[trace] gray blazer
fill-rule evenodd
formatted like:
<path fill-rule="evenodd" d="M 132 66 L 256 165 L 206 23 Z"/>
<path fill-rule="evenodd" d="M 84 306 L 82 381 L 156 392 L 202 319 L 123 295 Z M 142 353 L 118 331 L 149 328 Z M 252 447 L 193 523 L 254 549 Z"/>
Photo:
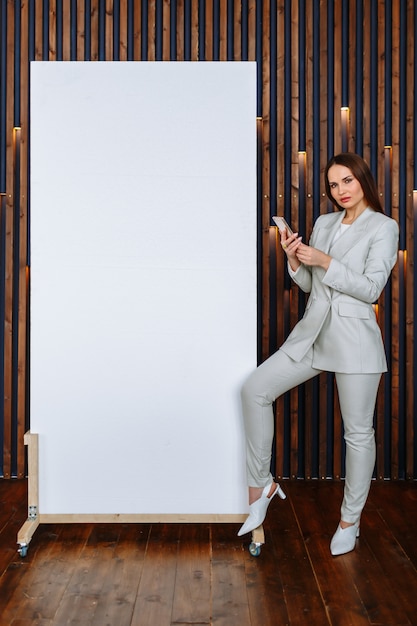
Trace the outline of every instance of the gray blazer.
<path fill-rule="evenodd" d="M 302 265 L 294 273 L 289 266 L 290 274 L 297 285 L 304 291 L 310 293 L 303 318 L 298 322 L 281 348 L 295 361 L 299 361 L 312 349 L 313 367 L 322 370 L 347 373 L 379 373 L 387 370 L 386 358 L 380 330 L 372 305 L 379 297 L 385 286 L 397 259 L 399 229 L 396 221 L 368 207 L 336 241 L 332 243 L 345 214 L 344 211 L 321 215 L 316 221 L 310 240 L 310 245 L 330 255 L 332 259 L 327 271 L 321 268 Z"/>

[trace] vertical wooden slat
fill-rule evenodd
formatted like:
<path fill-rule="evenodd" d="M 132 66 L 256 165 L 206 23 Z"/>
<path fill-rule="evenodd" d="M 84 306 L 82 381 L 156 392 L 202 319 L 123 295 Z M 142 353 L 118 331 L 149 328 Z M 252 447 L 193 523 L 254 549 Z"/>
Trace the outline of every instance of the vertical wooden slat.
<path fill-rule="evenodd" d="M 115 25 L 114 20 L 114 12 L 117 0 L 105 0 L 105 15 L 101 21 L 100 19 L 100 24 L 103 24 L 105 28 L 105 32 L 102 35 L 104 40 L 105 50 L 105 60 L 110 61 L 114 60 L 115 55 L 117 59 L 118 51 L 114 49 L 114 29 Z"/>
<path fill-rule="evenodd" d="M 277 196 L 276 200 L 277 214 L 285 215 L 284 189 L 285 181 L 283 164 L 285 163 L 284 153 L 285 149 L 284 141 L 285 127 L 285 110 L 283 105 L 285 89 L 285 16 L 283 3 L 278 3 L 276 14 L 276 25 L 277 39 L 276 43 L 277 75 L 277 148 L 276 152 L 277 170 L 274 174 L 276 178 L 276 184 Z M 285 255 L 278 249 L 277 262 L 277 286 L 276 284 L 278 302 L 277 309 L 277 339 L 278 345 L 282 345 L 287 329 L 288 317 L 290 305 L 290 291 L 286 285 L 284 279 L 286 275 Z M 286 434 L 285 429 L 285 412 L 287 404 L 286 399 L 281 397 L 276 404 L 276 439 L 277 443 L 276 458 L 276 474 L 280 477 L 285 475 L 284 464 Z M 264 31 L 268 30 L 268 23 L 264 15 Z"/>
<path fill-rule="evenodd" d="M 293 1 L 291 5 L 291 111 L 287 112 L 291 114 L 291 134 L 292 138 L 290 155 L 291 163 L 291 193 L 292 199 L 291 204 L 292 224 L 301 231 L 299 221 L 298 209 L 299 191 L 299 112 L 299 61 L 298 32 L 299 17 L 298 14 L 298 1 Z M 298 430 L 297 426 L 298 416 L 298 399 L 299 389 L 297 388 L 289 392 L 290 410 L 290 476 L 294 478 L 297 474 L 298 440 Z M 292 328 L 298 320 L 299 316 L 299 305 L 300 293 L 298 289 L 294 289 L 292 295 L 291 326 Z M 300 88 L 304 88 L 303 84 Z"/>
<path fill-rule="evenodd" d="M 20 296 L 24 296 L 26 291 L 25 270 L 26 263 L 23 264 L 23 278 L 20 271 L 21 263 L 20 245 L 21 241 L 21 209 L 20 205 L 21 197 L 20 183 L 21 179 L 21 128 L 16 126 L 13 130 L 13 212 L 13 248 L 12 252 L 13 262 L 12 270 L 13 276 L 12 305 L 12 398 L 11 429 L 12 433 L 11 442 L 11 475 L 17 475 L 17 463 L 16 452 L 20 431 L 23 437 L 25 408 L 24 404 L 25 398 L 25 390 L 21 385 L 23 381 L 20 375 L 25 365 L 26 358 L 25 351 L 25 334 L 26 330 L 25 319 L 25 311 L 20 305 L 25 305 L 25 298 L 21 303 Z M 23 416 L 23 426 L 20 424 Z M 23 401 L 23 407 L 20 406 Z"/>
<path fill-rule="evenodd" d="M 377 84 L 375 90 L 377 105 L 374 109 L 375 125 L 376 135 L 374 139 L 374 144 L 371 148 L 371 162 L 373 172 L 377 179 L 378 187 L 382 189 L 384 173 L 383 147 L 385 142 L 385 124 L 386 120 L 385 101 L 385 76 L 386 54 L 391 58 L 391 50 L 387 50 L 386 46 L 391 44 L 390 37 L 387 38 L 387 34 L 385 28 L 385 19 L 386 15 L 385 4 L 385 0 L 378 0 L 375 7 L 375 21 L 379 35 L 377 36 L 376 47 L 377 54 L 376 63 L 376 73 Z M 388 0 L 389 6 L 392 0 Z"/>
<path fill-rule="evenodd" d="M 363 107 L 363 55 L 364 39 L 363 4 L 363 0 L 356 0 L 356 17 L 355 40 L 355 64 L 354 73 L 355 81 L 354 94 L 355 96 L 352 100 L 352 107 L 353 105 L 352 115 L 354 122 L 352 129 L 354 128 L 355 140 L 355 151 L 359 154 L 363 155 L 363 121 L 362 117 Z"/>
<path fill-rule="evenodd" d="M 177 54 L 176 59 L 180 61 L 184 60 L 184 9 L 183 4 L 184 0 L 177 0 L 177 13 L 176 26 L 177 30 L 176 43 Z"/>
<path fill-rule="evenodd" d="M 148 33 L 148 52 L 147 61 L 156 61 L 156 53 L 155 22 L 156 24 L 155 15 L 156 8 L 155 5 L 155 0 L 148 0 L 148 21 L 147 25 Z"/>
<path fill-rule="evenodd" d="M 393 173 L 392 145 L 393 141 L 392 128 L 392 115 L 388 93 L 392 88 L 392 69 L 395 65 L 395 56 L 392 51 L 391 12 L 390 1 L 384 11 L 384 6 L 378 8 L 379 17 L 384 20 L 380 26 L 382 30 L 379 45 L 384 46 L 378 51 L 384 60 L 378 67 L 379 82 L 384 83 L 384 89 L 380 90 L 378 97 L 382 111 L 378 125 L 380 141 L 384 147 L 376 172 L 380 196 L 385 212 L 390 216 L 393 212 L 393 200 L 392 187 L 395 180 Z M 379 454 L 377 464 L 377 475 L 385 476 L 390 474 L 391 453 L 390 444 L 392 428 L 392 414 L 393 398 L 398 394 L 398 386 L 392 382 L 397 380 L 395 362 L 399 363 L 393 348 L 391 329 L 392 320 L 397 320 L 397 309 L 392 301 L 392 297 L 396 295 L 395 284 L 395 269 L 393 277 L 379 301 L 378 306 L 378 319 L 387 349 L 389 371 L 383 375 L 378 397 L 377 410 L 377 449 Z"/>
<path fill-rule="evenodd" d="M 56 26 L 57 28 L 56 16 L 57 18 L 56 9 L 56 4 L 57 0 L 49 0 L 49 46 L 48 44 L 49 52 L 49 58 L 45 59 L 46 60 L 54 61 L 57 60 L 57 33 Z"/>
<path fill-rule="evenodd" d="M 277 158 L 277 36 L 276 1 L 271 1 L 270 7 L 269 36 L 270 40 L 269 51 L 269 65 L 270 69 L 269 90 L 269 160 L 270 168 L 269 191 L 269 203 L 268 228 L 271 223 L 271 215 L 276 214 L 276 206 L 277 188 L 276 184 Z M 268 354 L 275 352 L 277 348 L 277 320 L 279 313 L 277 290 L 277 259 L 281 252 L 277 253 L 277 244 L 278 238 L 274 227 L 270 242 L 269 285 L 269 343 Z M 242 39 L 244 43 L 242 54 L 243 58 L 247 58 L 247 47 L 248 36 L 247 32 L 248 16 L 247 6 L 242 14 L 245 29 L 242 28 Z"/>
<path fill-rule="evenodd" d="M 370 90 L 369 143 L 369 165 L 374 175 L 377 176 L 377 169 L 378 161 L 377 157 L 378 141 L 378 111 L 379 107 L 378 94 L 378 32 L 383 33 L 379 30 L 380 26 L 378 20 L 378 0 L 370 0 L 370 19 L 368 23 L 368 34 L 370 41 L 370 53 L 369 62 L 370 68 L 369 72 Z"/>
<path fill-rule="evenodd" d="M 399 404 L 398 408 L 400 424 L 399 438 L 400 478 L 406 478 L 406 416 L 405 412 L 406 406 L 405 364 L 406 354 L 405 309 L 405 277 L 407 269 L 407 222 L 406 218 L 407 208 L 407 192 L 406 184 L 400 184 L 398 189 L 399 205 L 399 212 L 398 219 L 400 226 L 400 239 L 399 276 L 400 280 L 399 301 L 400 306 L 399 313 L 400 318 L 399 333 Z M 402 2 L 399 8 L 399 79 L 400 83 L 399 104 L 399 179 L 405 183 L 407 179 L 407 122 L 407 23 L 406 2 Z"/>
<path fill-rule="evenodd" d="M 204 51 L 204 60 L 209 61 L 213 61 L 213 0 L 203 0 L 202 11 L 205 4 L 205 11 L 204 18 L 205 22 Z"/>
<path fill-rule="evenodd" d="M 256 0 L 249 0 L 248 5 L 248 61 L 255 61 L 256 59 Z M 276 15 L 274 15 L 272 19 L 276 20 Z"/>
<path fill-rule="evenodd" d="M 337 62 L 342 58 L 342 26 L 346 28 L 348 26 L 342 23 L 342 6 L 340 2 L 335 2 L 334 11 L 334 22 L 335 26 L 334 31 L 334 57 L 333 61 L 335 89 L 334 98 L 334 145 L 333 150 L 335 154 L 342 151 L 341 113 L 341 109 L 343 105 L 342 100 L 342 85 L 343 73 L 348 69 L 343 67 L 341 62 Z"/>
<path fill-rule="evenodd" d="M 303 227 L 307 237 L 311 230 L 313 207 L 312 197 L 314 144 L 319 145 L 320 139 L 313 134 L 313 121 L 319 119 L 318 110 L 315 110 L 315 86 L 313 80 L 313 63 L 318 60 L 314 58 L 316 40 L 314 34 L 314 12 L 317 8 L 314 2 L 306 2 L 305 7 L 305 90 L 306 97 L 305 124 L 306 175 L 303 201 L 305 212 L 303 220 Z M 303 426 L 304 448 L 303 452 L 304 462 L 304 468 L 302 472 L 302 477 L 311 478 L 314 473 L 314 459 L 317 440 L 316 432 L 317 422 L 313 402 L 315 383 L 311 381 L 304 385 L 304 422 Z"/>
<path fill-rule="evenodd" d="M 27 358 L 28 308 L 28 259 L 27 255 L 28 221 L 28 140 L 29 94 L 28 95 L 29 77 L 28 23 L 28 6 L 26 2 L 22 7 L 21 24 L 22 40 L 20 54 L 20 74 L 21 78 L 20 103 L 20 116 L 22 121 L 20 135 L 20 170 L 17 174 L 20 178 L 20 196 L 18 200 L 20 205 L 19 272 L 19 291 L 18 304 L 19 308 L 18 325 L 18 349 L 17 384 L 17 477 L 23 478 L 25 470 L 24 435 L 27 429 Z"/>
<path fill-rule="evenodd" d="M 356 152 L 355 137 L 355 128 L 357 112 L 356 108 L 355 87 L 356 69 L 355 61 L 356 57 L 355 53 L 356 45 L 355 31 L 356 17 L 356 0 L 350 0 L 348 9 L 349 9 L 348 21 L 349 27 L 348 55 L 349 65 L 348 98 L 345 106 L 349 107 L 348 116 L 349 125 L 348 126 L 347 151 Z"/>
<path fill-rule="evenodd" d="M 370 27 L 370 2 L 364 2 L 363 7 L 363 22 L 364 26 L 363 41 L 363 121 L 362 125 L 363 135 L 363 151 L 362 155 L 366 162 L 370 164 L 369 152 L 370 140 L 370 128 L 371 124 L 370 117 L 370 65 L 369 60 L 371 55 L 369 31 Z"/>
<path fill-rule="evenodd" d="M 5 396 L 4 390 L 5 388 L 5 365 L 4 358 L 5 354 L 4 347 L 5 343 L 4 341 L 5 325 L 4 321 L 5 309 L 5 275 L 4 271 L 5 265 L 4 261 L 5 257 L 6 223 L 6 193 L 0 192 L 0 278 L 0 319 L 1 323 L 0 332 L 0 343 L 3 347 L 2 356 L 2 360 L 0 364 L 0 382 L 1 398 Z M 5 405 L 4 400 L 0 412 L 0 436 L 1 440 L 0 459 L 0 463 L 1 475 L 4 476 L 4 469 L 6 441 L 6 422 Z"/>
<path fill-rule="evenodd" d="M 62 0 L 62 60 L 67 61 L 71 60 L 71 46 L 72 30 L 74 27 L 71 21 L 71 0 Z"/>
<path fill-rule="evenodd" d="M 277 97 L 280 104 L 277 108 L 277 158 L 278 168 L 276 173 L 277 187 L 277 211 L 279 215 L 285 215 L 284 188 L 285 181 L 284 177 L 285 147 L 284 141 L 285 127 L 285 113 L 283 104 L 285 91 L 285 21 L 284 8 L 281 3 L 277 8 Z M 283 327 L 278 335 L 281 343 L 283 340 Z"/>
<path fill-rule="evenodd" d="M 327 4 L 327 9 L 326 14 L 327 18 L 326 23 L 326 28 L 323 34 L 327 43 L 326 62 L 325 66 L 326 68 L 327 88 L 326 107 L 324 110 L 327 120 L 326 126 L 327 130 L 326 160 L 334 154 L 334 87 L 335 83 L 334 70 L 334 4 L 333 0 L 329 0 Z"/>
<path fill-rule="evenodd" d="M 33 14 L 35 26 L 35 53 L 34 60 L 42 60 L 42 20 L 43 8 L 41 4 L 33 2 Z"/>
<path fill-rule="evenodd" d="M 320 64 L 319 72 L 320 90 L 319 101 L 320 115 L 320 157 L 318 166 L 320 174 L 319 181 L 319 185 L 317 192 L 320 196 L 320 204 L 318 213 L 325 212 L 328 204 L 326 196 L 324 192 L 322 172 L 328 160 L 327 149 L 327 137 L 328 133 L 327 114 L 328 83 L 327 78 L 328 48 L 327 38 L 322 36 L 322 33 L 326 33 L 328 28 L 327 21 L 327 11 L 325 11 L 323 6 L 320 2 L 320 13 L 319 11 L 320 25 L 319 37 L 320 51 L 319 58 L 316 62 Z M 318 214 L 313 217 L 318 217 Z"/>
<path fill-rule="evenodd" d="M 220 0 L 219 3 L 219 61 L 227 61 L 227 0 Z"/>
<path fill-rule="evenodd" d="M 269 158 L 270 138 L 270 101 L 269 97 L 270 93 L 270 80 L 269 49 L 270 43 L 268 35 L 268 29 L 264 29 L 263 38 L 262 74 L 263 94 L 262 127 L 262 140 L 263 152 L 262 156 L 263 168 L 262 186 L 263 194 L 262 219 L 262 266 L 263 270 L 262 281 L 262 338 L 261 359 L 264 360 L 269 354 L 269 238 L 270 215 L 269 210 L 270 188 L 270 162 Z M 264 3 L 263 23 L 268 25 L 270 17 L 268 3 Z"/>
<path fill-rule="evenodd" d="M 99 21 L 100 13 L 99 8 L 100 4 L 100 0 L 90 0 L 90 11 L 88 16 L 90 27 L 90 35 L 91 45 L 90 58 L 89 60 L 93 61 L 97 61 L 99 58 L 99 46 L 100 36 Z"/>
<path fill-rule="evenodd" d="M 170 34 L 171 36 L 170 27 L 170 18 L 171 20 L 170 5 L 171 4 L 168 0 L 164 0 L 163 5 L 163 33 L 162 52 L 162 56 L 164 61 L 170 61 Z"/>
<path fill-rule="evenodd" d="M 199 12 L 197 3 L 191 3 L 191 61 L 199 61 Z"/>
<path fill-rule="evenodd" d="M 119 57 L 120 61 L 127 61 L 128 57 L 128 6 L 127 2 L 123 1 L 120 4 L 120 44 Z"/>
<path fill-rule="evenodd" d="M 413 208 L 413 174 L 411 168 L 407 168 L 407 178 L 406 182 L 407 196 L 407 243 L 406 247 L 407 253 L 405 325 L 406 339 L 406 369 L 405 373 L 406 401 L 405 413 L 407 418 L 406 439 L 407 446 L 406 455 L 407 460 L 406 467 L 406 477 L 410 479 L 416 477 L 414 451 L 414 442 L 417 434 L 414 430 L 413 376 L 413 364 L 414 342 L 413 321 L 414 317 L 413 308 L 413 285 L 415 273 L 414 260 L 414 238 L 412 234 L 414 229 Z M 416 60 L 414 56 L 414 37 L 415 3 L 411 0 L 407 1 L 407 83 L 408 87 L 407 92 L 407 137 L 413 137 L 414 102 L 413 98 L 416 88 L 414 81 L 414 64 Z M 410 140 L 407 144 L 407 163 L 411 163 L 414 159 L 413 144 Z"/>
<path fill-rule="evenodd" d="M 134 2 L 133 13 L 134 24 L 133 31 L 133 43 L 134 41 L 133 51 L 134 61 L 141 61 L 142 28 L 141 16 L 142 14 L 142 0 L 138 0 Z"/>
<path fill-rule="evenodd" d="M 399 415 L 398 411 L 399 403 L 399 354 L 398 331 L 400 322 L 399 315 L 399 264 L 397 263 L 391 277 L 391 302 L 387 301 L 386 306 L 392 309 L 392 329 L 387 329 L 385 340 L 390 344 L 392 357 L 390 371 L 386 383 L 389 387 L 387 394 L 391 401 L 389 406 L 390 412 L 385 411 L 385 418 L 390 421 L 390 429 L 386 434 L 390 439 L 389 459 L 385 466 L 385 474 L 389 473 L 388 478 L 397 478 L 399 471 L 398 442 Z M 399 183 L 398 151 L 399 139 L 398 98 L 397 105 L 392 110 L 392 117 L 389 121 L 392 127 L 391 141 L 392 149 L 392 161 L 391 178 L 392 184 L 391 197 L 385 200 L 394 218 L 398 220 L 399 199 L 398 195 Z M 398 19 L 399 15 L 393 5 L 396 26 L 392 27 L 391 36 L 387 41 L 392 44 L 392 50 L 386 51 L 392 64 L 391 83 L 392 92 L 399 93 L 399 38 Z M 386 293 L 381 300 L 381 310 L 384 315 L 385 307 Z M 378 10 L 380 15 L 384 15 L 384 5 L 380 3 Z M 384 142 L 385 138 L 382 128 L 379 134 L 380 142 Z M 378 175 L 380 181 L 383 174 L 379 168 Z M 380 96 L 385 95 L 381 86 Z M 391 111 L 388 112 L 391 118 Z"/>
<path fill-rule="evenodd" d="M 234 43 L 233 52 L 235 60 L 241 60 L 242 56 L 241 28 L 241 19 L 242 3 L 238 1 L 234 1 Z"/>
<path fill-rule="evenodd" d="M 85 2 L 78 2 L 76 16 L 77 14 L 77 40 L 76 59 L 80 61 L 85 59 Z"/>
<path fill-rule="evenodd" d="M 13 253 L 14 216 L 13 214 L 14 204 L 13 189 L 14 185 L 13 156 L 14 152 L 13 139 L 13 128 L 14 58 L 14 5 L 7 2 L 7 53 L 6 76 L 6 166 L 5 241 L 5 303 L 4 326 L 4 432 L 3 459 L 3 473 L 5 478 L 11 478 L 12 462 L 12 402 L 13 372 L 12 368 L 13 360 Z"/>
<path fill-rule="evenodd" d="M 6 253 L 6 248 L 5 244 L 6 238 L 6 193 L 0 193 L 0 258 L 2 270 L 0 276 L 0 303 L 1 307 L 0 316 L 1 324 L 0 335 L 1 345 L 5 346 L 4 336 L 5 330 L 4 316 L 5 312 L 5 278 L 4 269 L 5 265 L 4 260 Z M 5 472 L 6 468 L 5 463 L 7 457 L 5 453 L 6 449 L 6 436 L 7 432 L 6 421 L 7 417 L 5 411 L 5 403 L 3 399 L 3 406 L 1 410 L 0 428 L 1 432 L 0 467 L 1 475 L 6 477 Z M 5 373 L 5 363 L 3 358 L 0 369 L 1 380 L 0 381 L 0 388 L 3 398 L 5 395 L 5 384 L 6 380 Z"/>

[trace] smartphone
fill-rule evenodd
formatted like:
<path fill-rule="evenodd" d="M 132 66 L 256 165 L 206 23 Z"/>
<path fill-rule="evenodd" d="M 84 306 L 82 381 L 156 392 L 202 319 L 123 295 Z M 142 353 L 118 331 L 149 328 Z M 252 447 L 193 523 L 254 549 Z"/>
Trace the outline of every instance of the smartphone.
<path fill-rule="evenodd" d="M 284 231 L 286 228 L 287 232 L 288 237 L 294 233 L 284 218 L 279 216 L 273 216 L 272 218 L 275 223 L 280 231 Z"/>

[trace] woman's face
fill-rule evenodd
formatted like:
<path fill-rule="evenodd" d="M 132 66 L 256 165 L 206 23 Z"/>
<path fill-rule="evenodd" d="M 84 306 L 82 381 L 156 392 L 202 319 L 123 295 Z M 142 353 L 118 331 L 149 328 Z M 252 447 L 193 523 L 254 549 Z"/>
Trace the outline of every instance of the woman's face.
<path fill-rule="evenodd" d="M 356 209 L 364 209 L 367 205 L 362 188 L 358 180 L 355 178 L 350 169 L 343 165 L 333 164 L 328 171 L 328 180 L 331 194 L 337 204 L 347 210 Z"/>

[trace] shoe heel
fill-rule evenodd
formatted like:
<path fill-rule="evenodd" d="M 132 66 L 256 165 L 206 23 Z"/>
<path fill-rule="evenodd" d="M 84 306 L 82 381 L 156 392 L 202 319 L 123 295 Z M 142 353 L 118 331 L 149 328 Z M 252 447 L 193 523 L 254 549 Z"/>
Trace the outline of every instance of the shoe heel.
<path fill-rule="evenodd" d="M 249 515 L 245 522 L 240 529 L 238 533 L 238 537 L 249 532 L 260 526 L 264 521 L 268 507 L 273 497 L 278 494 L 281 499 L 286 499 L 286 495 L 278 484 L 276 484 L 276 488 L 272 495 L 268 498 L 268 494 L 271 488 L 272 484 L 265 487 L 260 498 L 251 504 L 249 508 Z"/>
<path fill-rule="evenodd" d="M 278 483 L 277 486 L 276 492 L 279 496 L 280 498 L 284 500 L 286 499 L 286 495 Z"/>

